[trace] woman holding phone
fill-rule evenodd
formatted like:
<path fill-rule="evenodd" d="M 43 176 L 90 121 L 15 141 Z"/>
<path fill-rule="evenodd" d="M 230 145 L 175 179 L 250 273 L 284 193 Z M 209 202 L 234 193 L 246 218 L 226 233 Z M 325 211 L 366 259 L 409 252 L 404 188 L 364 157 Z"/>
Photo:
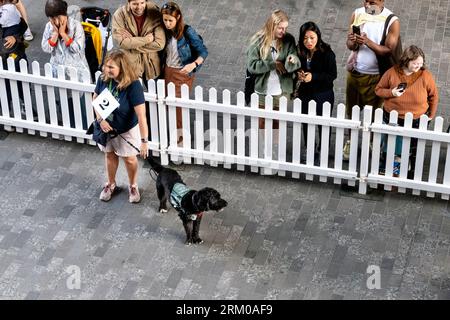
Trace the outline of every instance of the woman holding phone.
<path fill-rule="evenodd" d="M 425 68 L 425 56 L 422 50 L 414 45 L 412 45 L 405 49 L 400 59 L 399 64 L 389 69 L 382 77 L 376 87 L 375 91 L 376 95 L 384 99 L 383 114 L 383 121 L 388 124 L 390 112 L 394 110 L 398 112 L 398 125 L 403 127 L 406 113 L 411 112 L 413 116 L 412 128 L 419 128 L 420 117 L 425 113 L 431 121 L 436 115 L 438 100 L 438 92 L 435 81 L 430 71 Z M 414 150 L 417 144 L 417 139 L 411 139 L 411 148 Z M 414 161 L 410 162 L 414 167 Z M 414 151 L 412 161 L 415 157 Z"/>

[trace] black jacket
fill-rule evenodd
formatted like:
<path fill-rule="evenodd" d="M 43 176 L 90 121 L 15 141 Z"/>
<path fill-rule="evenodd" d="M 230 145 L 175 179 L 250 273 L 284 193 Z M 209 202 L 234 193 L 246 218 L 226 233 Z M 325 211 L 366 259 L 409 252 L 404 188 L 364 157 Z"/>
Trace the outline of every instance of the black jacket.
<path fill-rule="evenodd" d="M 312 73 L 312 80 L 308 83 L 301 83 L 298 92 L 296 92 L 296 96 L 303 97 L 309 97 L 317 93 L 325 92 L 333 89 L 333 82 L 337 77 L 337 73 L 336 58 L 334 52 L 330 49 L 323 52 L 321 50 L 317 50 L 314 54 L 311 60 L 311 68 L 307 69 L 307 60 L 305 56 L 300 56 L 301 66 L 303 71 Z"/>

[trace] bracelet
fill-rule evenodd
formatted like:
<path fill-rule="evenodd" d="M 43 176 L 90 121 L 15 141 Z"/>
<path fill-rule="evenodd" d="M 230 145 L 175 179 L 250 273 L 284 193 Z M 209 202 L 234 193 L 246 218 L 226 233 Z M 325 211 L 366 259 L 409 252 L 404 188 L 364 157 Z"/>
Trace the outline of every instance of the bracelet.
<path fill-rule="evenodd" d="M 199 64 L 195 61 L 194 62 L 197 68 L 199 65 Z"/>
<path fill-rule="evenodd" d="M 100 117 L 100 118 L 97 119 L 97 122 L 100 123 L 104 120 L 104 119 Z"/>
<path fill-rule="evenodd" d="M 55 47 L 57 46 L 57 42 L 54 42 L 50 40 L 52 39 L 48 39 L 48 42 L 50 46 Z"/>
<path fill-rule="evenodd" d="M 141 138 L 141 143 L 148 143 L 148 139 L 146 138 Z"/>
<path fill-rule="evenodd" d="M 73 41 L 73 38 L 68 38 L 70 39 L 65 42 L 66 47 L 70 46 Z"/>

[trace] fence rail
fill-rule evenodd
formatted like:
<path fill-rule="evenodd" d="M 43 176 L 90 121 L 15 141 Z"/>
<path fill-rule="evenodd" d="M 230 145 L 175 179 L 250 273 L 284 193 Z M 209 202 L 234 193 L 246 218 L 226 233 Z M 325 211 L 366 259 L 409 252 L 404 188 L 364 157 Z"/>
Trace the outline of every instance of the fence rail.
<path fill-rule="evenodd" d="M 233 164 L 241 172 L 248 165 L 251 171 L 263 174 L 285 176 L 289 172 L 293 178 L 299 178 L 303 173 L 308 181 L 317 177 L 320 182 L 328 182 L 330 178 L 336 184 L 347 183 L 354 187 L 358 181 L 359 192 L 365 194 L 369 189 L 383 185 L 385 190 L 392 190 L 394 186 L 401 192 L 411 189 L 414 195 L 425 191 L 428 197 L 434 197 L 437 192 L 447 201 L 450 196 L 450 134 L 443 132 L 443 120 L 440 116 L 435 119 L 433 129 L 428 129 L 429 119 L 425 115 L 420 118 L 419 129 L 412 128 L 412 114 L 407 114 L 404 127 L 397 126 L 398 112 L 391 112 L 389 124 L 383 124 L 383 110 L 376 110 L 373 117 L 372 106 L 365 106 L 362 110 L 357 106 L 353 107 L 351 119 L 345 119 L 345 105 L 337 105 L 336 116 L 332 116 L 332 106 L 328 103 L 323 104 L 322 116 L 317 115 L 317 106 L 313 100 L 308 105 L 308 114 L 301 114 L 302 102 L 297 99 L 290 104 L 285 97 L 280 99 L 279 110 L 274 110 L 272 98 L 266 97 L 264 108 L 260 108 L 257 94 L 253 94 L 250 105 L 245 107 L 244 93 L 240 92 L 236 95 L 236 103 L 232 103 L 232 96 L 229 90 L 218 91 L 214 88 L 207 90 L 208 98 L 204 99 L 204 90 L 199 86 L 194 89 L 194 97 L 190 99 L 189 88 L 182 85 L 181 97 L 175 96 L 175 86 L 171 83 L 167 85 L 163 80 L 149 80 L 144 94 L 150 118 L 150 138 L 149 148 L 156 154 L 160 154 L 162 164 L 168 164 L 169 160 L 231 168 Z M 78 143 L 96 144 L 91 137 L 85 134 L 86 128 L 94 119 L 91 103 L 95 86 L 91 83 L 89 74 L 82 75 L 83 81 L 78 81 L 76 69 L 65 70 L 62 66 L 57 69 L 57 77 L 53 77 L 51 66 L 46 64 L 42 75 L 38 61 L 33 62 L 30 74 L 26 61 L 20 61 L 20 72 L 15 72 L 13 59 L 8 59 L 8 70 L 0 69 L 0 123 L 9 131 L 13 126 L 20 134 L 26 129 L 28 134 L 46 136 L 71 141 L 75 138 Z M 182 108 L 182 128 L 183 142 L 177 145 L 176 108 Z M 342 158 L 346 139 L 350 139 L 350 154 L 347 162 Z M 259 128 L 259 119 L 265 119 L 265 129 Z M 319 148 L 316 141 L 320 133 L 321 143 Z M 413 172 L 408 172 L 411 161 L 414 168 Z M 411 148 L 417 140 L 417 148 Z M 401 146 L 401 153 L 395 151 Z"/>

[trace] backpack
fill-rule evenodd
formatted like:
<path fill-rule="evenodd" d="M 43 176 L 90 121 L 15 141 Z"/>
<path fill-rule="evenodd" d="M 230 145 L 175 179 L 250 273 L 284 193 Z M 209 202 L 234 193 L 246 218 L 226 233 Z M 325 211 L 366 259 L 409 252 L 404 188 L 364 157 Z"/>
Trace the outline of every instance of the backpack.
<path fill-rule="evenodd" d="M 377 55 L 378 64 L 379 68 L 379 73 L 381 77 L 389 68 L 399 63 L 402 52 L 402 44 L 400 34 L 398 40 L 396 47 L 393 49 L 391 54 L 385 56 L 381 56 Z M 385 22 L 382 38 L 380 45 L 384 45 L 386 40 L 386 35 L 388 26 L 391 19 L 396 16 L 394 14 L 390 14 L 387 18 Z"/>

